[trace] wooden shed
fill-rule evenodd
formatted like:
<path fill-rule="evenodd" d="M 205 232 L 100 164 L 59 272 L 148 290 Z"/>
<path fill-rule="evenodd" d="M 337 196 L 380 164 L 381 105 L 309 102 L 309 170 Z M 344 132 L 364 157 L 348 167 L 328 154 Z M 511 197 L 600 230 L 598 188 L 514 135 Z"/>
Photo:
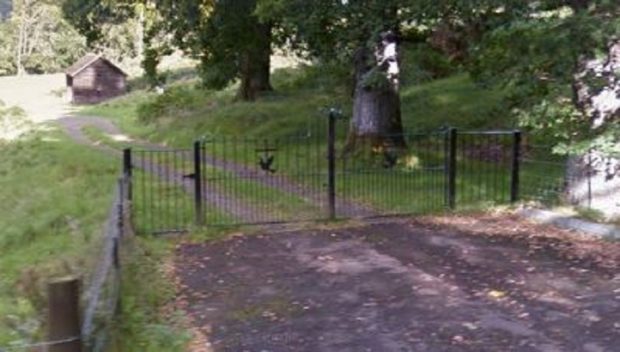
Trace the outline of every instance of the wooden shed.
<path fill-rule="evenodd" d="M 66 70 L 67 97 L 70 102 L 78 104 L 88 104 L 100 102 L 126 93 L 127 89 L 126 84 L 127 74 L 121 69 L 105 58 L 95 54 L 87 54 Z"/>

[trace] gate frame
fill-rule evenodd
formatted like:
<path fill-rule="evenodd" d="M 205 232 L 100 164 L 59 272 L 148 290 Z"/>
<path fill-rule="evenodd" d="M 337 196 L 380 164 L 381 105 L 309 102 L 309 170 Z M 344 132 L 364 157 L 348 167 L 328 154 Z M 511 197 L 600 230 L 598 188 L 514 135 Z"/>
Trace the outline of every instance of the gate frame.
<path fill-rule="evenodd" d="M 522 132 L 518 130 L 501 130 L 461 131 L 453 127 L 445 127 L 444 132 L 444 194 L 445 208 L 454 212 L 458 205 L 457 198 L 457 158 L 459 134 L 466 135 L 512 135 L 512 142 L 510 166 L 510 202 L 515 204 L 519 199 L 520 173 L 520 165 L 522 141 Z M 336 128 L 337 122 L 342 116 L 340 112 L 331 108 L 328 114 L 327 134 L 326 138 L 327 148 L 327 209 L 326 220 L 333 220 L 337 219 L 336 188 L 337 177 L 336 162 Z M 193 179 L 193 204 L 195 217 L 194 226 L 206 226 L 204 194 L 205 188 L 202 183 L 207 181 L 202 172 L 206 162 L 206 154 L 202 140 L 196 140 L 193 144 L 193 173 L 186 177 Z M 123 174 L 128 178 L 128 199 L 133 200 L 133 164 L 132 148 L 125 148 L 122 152 L 122 158 Z"/>

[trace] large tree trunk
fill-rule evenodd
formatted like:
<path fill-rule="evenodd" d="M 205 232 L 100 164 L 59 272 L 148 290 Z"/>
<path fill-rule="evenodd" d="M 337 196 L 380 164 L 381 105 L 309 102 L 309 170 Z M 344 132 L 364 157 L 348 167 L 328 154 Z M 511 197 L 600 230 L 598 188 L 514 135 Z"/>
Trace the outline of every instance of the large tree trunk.
<path fill-rule="evenodd" d="M 374 55 L 371 50 L 365 47 L 359 49 L 355 56 L 355 87 L 353 109 L 353 114 L 350 124 L 346 152 L 352 151 L 359 146 L 368 145 L 382 149 L 403 148 L 407 145 L 403 134 L 399 90 L 398 53 L 395 41 L 393 51 L 385 50 L 386 39 L 383 43 L 379 44 Z"/>
<path fill-rule="evenodd" d="M 615 40 L 609 44 L 606 57 L 599 59 L 591 59 L 583 58 L 579 61 L 573 83 L 574 103 L 589 121 L 592 131 L 599 131 L 620 120 L 620 77 L 616 76 L 620 69 L 620 40 Z M 593 147 L 587 154 L 572 156 L 567 164 L 567 194 L 569 198 L 575 205 L 592 208 L 601 212 L 608 218 L 620 218 L 620 160 L 604 153 Z"/>
<path fill-rule="evenodd" d="M 270 67 L 271 45 L 271 25 L 259 23 L 257 21 L 255 27 L 256 40 L 247 47 L 245 51 L 241 54 L 240 70 L 241 82 L 238 92 L 238 98 L 245 101 L 253 101 L 263 92 L 273 90 L 270 81 Z"/>

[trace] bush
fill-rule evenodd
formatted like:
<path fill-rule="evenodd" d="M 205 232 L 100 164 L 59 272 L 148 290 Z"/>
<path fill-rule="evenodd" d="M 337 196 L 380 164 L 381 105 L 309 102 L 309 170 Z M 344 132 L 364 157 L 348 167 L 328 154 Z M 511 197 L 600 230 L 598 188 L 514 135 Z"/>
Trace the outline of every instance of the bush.
<path fill-rule="evenodd" d="M 314 90 L 322 89 L 330 92 L 336 89 L 344 87 L 351 88 L 353 84 L 352 68 L 346 65 L 342 65 L 334 63 L 317 63 L 313 65 L 302 65 L 296 68 L 280 68 L 273 73 L 271 79 L 277 91 Z"/>
<path fill-rule="evenodd" d="M 184 112 L 193 111 L 196 106 L 200 104 L 204 95 L 202 91 L 189 87 L 181 86 L 171 87 L 162 94 L 158 96 L 154 99 L 141 104 L 137 108 L 138 119 L 144 123 L 151 123 L 163 117 L 170 116 L 183 116 Z"/>
<path fill-rule="evenodd" d="M 403 74 L 403 81 L 407 83 L 417 84 L 436 79 L 448 77 L 458 71 L 458 65 L 452 62 L 448 57 L 437 50 L 432 48 L 427 43 L 422 43 L 404 47 Z"/>

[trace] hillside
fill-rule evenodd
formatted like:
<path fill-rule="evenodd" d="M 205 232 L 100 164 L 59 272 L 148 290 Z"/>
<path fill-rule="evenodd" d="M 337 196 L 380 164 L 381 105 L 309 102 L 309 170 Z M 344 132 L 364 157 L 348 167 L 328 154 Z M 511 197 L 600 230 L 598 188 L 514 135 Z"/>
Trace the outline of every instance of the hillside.
<path fill-rule="evenodd" d="M 82 109 L 81 114 L 103 116 L 113 119 L 130 134 L 173 145 L 186 145 L 191 141 L 203 135 L 221 134 L 260 137 L 275 137 L 284 136 L 306 130 L 310 124 L 324 116 L 324 108 L 332 106 L 342 107 L 347 117 L 351 115 L 352 99 L 342 76 L 316 67 L 283 68 L 274 72 L 272 79 L 275 91 L 255 102 L 241 102 L 234 99 L 234 87 L 219 92 L 204 90 L 196 87 L 197 80 L 186 76 L 181 80 L 174 82 L 163 95 L 158 95 L 142 90 L 136 90 L 123 97 L 104 103 Z M 502 92 L 486 90 L 475 85 L 466 74 L 457 74 L 449 77 L 422 83 L 405 82 L 401 92 L 403 121 L 407 131 L 425 131 L 437 129 L 447 125 L 468 129 L 513 127 L 513 123 L 502 106 Z"/>

